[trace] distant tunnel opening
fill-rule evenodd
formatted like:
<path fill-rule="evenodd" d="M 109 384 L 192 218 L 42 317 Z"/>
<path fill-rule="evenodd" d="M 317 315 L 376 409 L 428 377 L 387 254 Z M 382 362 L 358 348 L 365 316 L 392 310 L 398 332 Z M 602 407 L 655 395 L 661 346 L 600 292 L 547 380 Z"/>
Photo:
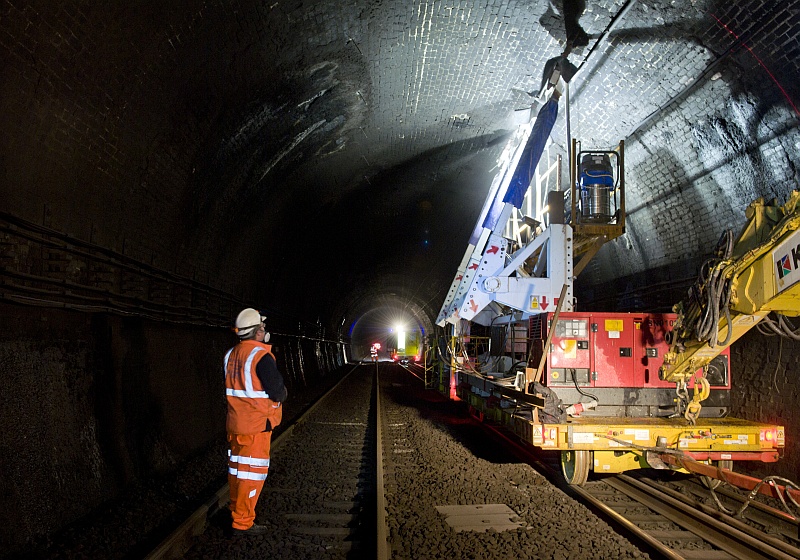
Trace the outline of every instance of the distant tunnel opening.
<path fill-rule="evenodd" d="M 391 359 L 391 349 L 397 350 L 398 346 L 398 341 L 404 339 L 407 344 L 411 341 L 419 341 L 420 347 L 426 336 L 432 331 L 432 323 L 430 318 L 423 308 L 415 303 L 393 295 L 385 295 L 382 301 L 375 301 L 372 306 L 366 308 L 351 320 L 349 330 L 351 342 L 351 352 L 353 359 L 360 360 L 370 357 L 370 347 L 376 343 L 380 344 L 379 359 Z"/>

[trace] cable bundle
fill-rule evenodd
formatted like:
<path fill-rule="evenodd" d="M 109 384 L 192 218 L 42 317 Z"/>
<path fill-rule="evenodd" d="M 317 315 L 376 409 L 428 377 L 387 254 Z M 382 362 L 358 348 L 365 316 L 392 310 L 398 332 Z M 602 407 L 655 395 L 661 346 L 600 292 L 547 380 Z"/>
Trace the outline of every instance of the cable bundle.
<path fill-rule="evenodd" d="M 729 305 L 731 293 L 731 282 L 726 273 L 726 269 L 730 263 L 730 259 L 733 249 L 733 234 L 731 230 L 726 230 L 721 237 L 715 250 L 715 256 L 709 259 L 702 265 L 697 282 L 692 287 L 689 294 L 693 305 L 697 306 L 699 312 L 697 320 L 694 326 L 692 335 L 698 342 L 707 342 L 711 348 L 719 344 L 726 346 L 730 341 L 732 334 Z M 718 339 L 720 318 L 723 314 L 728 326 L 726 338 L 720 343 Z"/>

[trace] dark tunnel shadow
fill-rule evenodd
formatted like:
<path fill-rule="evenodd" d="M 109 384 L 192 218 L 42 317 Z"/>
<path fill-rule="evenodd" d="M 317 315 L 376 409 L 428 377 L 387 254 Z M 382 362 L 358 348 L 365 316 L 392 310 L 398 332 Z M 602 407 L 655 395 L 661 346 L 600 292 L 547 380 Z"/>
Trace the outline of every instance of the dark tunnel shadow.
<path fill-rule="evenodd" d="M 557 41 L 563 42 L 574 49 L 589 45 L 589 36 L 581 26 L 579 20 L 586 9 L 586 0 L 560 0 L 556 2 L 549 0 L 545 13 L 538 19 L 541 26 Z"/>
<path fill-rule="evenodd" d="M 686 177 L 680 182 L 679 191 L 691 186 L 698 181 L 735 163 L 737 159 L 745 158 L 744 164 L 737 167 L 735 183 L 751 185 L 751 194 L 736 200 L 727 197 L 724 203 L 741 210 L 755 198 L 759 196 L 780 198 L 781 193 L 774 189 L 758 188 L 759 184 L 777 184 L 779 179 L 772 177 L 771 168 L 763 159 L 759 149 L 762 144 L 785 135 L 797 127 L 797 123 L 788 122 L 779 128 L 770 127 L 767 135 L 759 136 L 759 127 L 763 126 L 768 112 L 781 104 L 780 95 L 758 96 L 755 102 L 745 87 L 737 83 L 731 86 L 730 100 L 727 104 L 728 112 L 692 124 L 691 131 L 703 167 L 702 171 L 692 174 L 678 175 Z M 661 148 L 651 156 L 657 159 L 664 158 L 670 175 L 674 176 L 677 171 L 685 169 L 671 152 Z M 629 210 L 628 215 L 633 215 L 644 207 L 659 203 L 675 195 L 673 191 L 666 191 Z M 727 195 L 726 189 L 715 180 L 715 186 Z"/>
<path fill-rule="evenodd" d="M 302 220 L 313 222 L 314 228 L 300 228 L 293 239 L 295 247 L 313 246 L 315 269 L 326 271 L 329 289 L 320 297 L 331 300 L 325 303 L 335 310 L 347 309 L 355 294 L 364 292 L 359 286 L 374 286 L 372 279 L 395 278 L 424 302 L 437 298 L 439 294 L 429 293 L 432 286 L 448 286 L 474 221 L 484 200 L 501 143 L 495 141 L 506 133 L 500 132 L 457 142 L 427 151 L 364 180 L 345 191 L 341 188 L 328 200 L 309 203 L 307 190 L 301 189 L 286 193 L 288 206 L 299 205 L 307 207 Z M 263 286 L 265 293 L 289 295 L 302 291 L 303 278 L 268 275 Z M 287 251 L 267 245 L 263 249 L 265 254 L 280 254 L 282 269 L 301 270 L 307 266 L 308 255 L 300 251 Z M 452 225 L 439 217 L 445 212 L 454 212 L 468 217 Z M 442 266 L 429 266 L 434 261 Z M 347 248 L 343 258 L 342 248 Z"/>

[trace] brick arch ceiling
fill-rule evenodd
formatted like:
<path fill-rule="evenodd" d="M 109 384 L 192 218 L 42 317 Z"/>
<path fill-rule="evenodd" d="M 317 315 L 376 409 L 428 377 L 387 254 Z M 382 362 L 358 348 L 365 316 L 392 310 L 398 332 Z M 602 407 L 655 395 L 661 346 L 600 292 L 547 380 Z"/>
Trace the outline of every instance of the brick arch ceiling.
<path fill-rule="evenodd" d="M 254 2 L 213 0 L 201 2 L 80 3 L 6 2 L 0 10 L 3 79 L 0 88 L 0 154 L 2 209 L 12 216 L 125 255 L 163 271 L 192 278 L 276 312 L 331 325 L 349 324 L 385 301 L 383 293 L 406 294 L 415 308 L 436 313 L 457 267 L 494 172 L 497 156 L 539 85 L 545 61 L 563 52 L 567 31 L 576 40 L 569 59 L 581 69 L 570 86 L 571 132 L 588 146 L 606 148 L 626 139 L 629 233 L 603 249 L 582 278 L 586 290 L 637 272 L 666 269 L 706 253 L 724 228 L 740 225 L 747 202 L 758 196 L 783 198 L 796 182 L 800 136 L 798 132 L 798 10 L 792 3 L 702 0 L 573 2 L 351 0 Z M 553 135 L 555 151 L 563 153 L 566 134 L 563 104 Z"/>

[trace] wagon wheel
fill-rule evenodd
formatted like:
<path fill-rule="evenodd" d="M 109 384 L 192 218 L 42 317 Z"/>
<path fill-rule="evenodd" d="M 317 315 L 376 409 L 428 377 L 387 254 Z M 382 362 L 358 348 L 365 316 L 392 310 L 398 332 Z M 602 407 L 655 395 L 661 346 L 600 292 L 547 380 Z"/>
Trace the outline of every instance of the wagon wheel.
<path fill-rule="evenodd" d="M 588 450 L 566 450 L 561 452 L 561 460 L 562 472 L 568 484 L 572 485 L 581 486 L 587 481 L 590 466 L 592 458 L 592 453 Z"/>

